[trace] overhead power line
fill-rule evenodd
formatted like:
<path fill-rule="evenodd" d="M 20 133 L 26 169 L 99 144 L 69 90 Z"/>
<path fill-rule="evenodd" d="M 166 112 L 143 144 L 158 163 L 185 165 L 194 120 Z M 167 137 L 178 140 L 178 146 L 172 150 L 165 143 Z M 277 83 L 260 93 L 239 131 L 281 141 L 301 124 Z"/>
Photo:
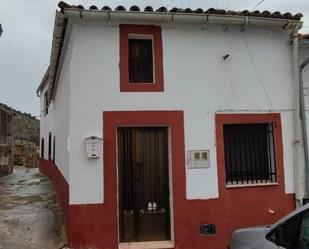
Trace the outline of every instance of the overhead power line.
<path fill-rule="evenodd" d="M 251 11 L 255 10 L 258 6 L 262 4 L 265 0 L 261 0 L 255 7 L 251 9 Z"/>

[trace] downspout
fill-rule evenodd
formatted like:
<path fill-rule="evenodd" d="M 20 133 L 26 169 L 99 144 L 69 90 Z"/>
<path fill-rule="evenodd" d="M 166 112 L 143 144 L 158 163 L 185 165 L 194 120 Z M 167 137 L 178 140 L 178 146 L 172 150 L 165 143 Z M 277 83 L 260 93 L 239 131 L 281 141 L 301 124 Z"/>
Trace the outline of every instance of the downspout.
<path fill-rule="evenodd" d="M 302 136 L 304 153 L 305 171 L 305 181 L 307 195 L 309 192 L 309 161 L 308 146 L 307 129 L 305 107 L 304 95 L 303 88 L 303 74 L 302 72 L 305 67 L 309 64 L 309 57 L 300 65 L 299 70 L 299 76 L 300 104 L 300 115 L 302 130 Z M 308 194 L 307 197 L 308 199 Z M 306 202 L 308 201 L 307 199 Z"/>
<path fill-rule="evenodd" d="M 305 185 L 304 187 L 305 182 L 304 178 L 304 170 L 301 139 L 300 101 L 300 95 L 299 97 L 300 92 L 299 83 L 299 46 L 298 29 L 296 26 L 293 31 L 293 73 L 294 96 L 293 100 L 294 104 L 294 110 L 293 114 L 294 118 L 293 126 L 294 130 L 293 155 L 294 159 L 294 180 L 296 200 L 296 206 L 301 206 L 304 198 L 307 198 L 307 193 Z"/>

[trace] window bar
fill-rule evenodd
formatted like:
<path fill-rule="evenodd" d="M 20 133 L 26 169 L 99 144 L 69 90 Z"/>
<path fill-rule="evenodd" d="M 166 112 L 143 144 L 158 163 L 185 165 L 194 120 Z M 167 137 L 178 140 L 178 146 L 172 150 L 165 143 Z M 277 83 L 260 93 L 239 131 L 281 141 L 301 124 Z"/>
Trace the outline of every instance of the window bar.
<path fill-rule="evenodd" d="M 229 160 L 228 168 L 229 172 L 229 179 L 230 183 L 234 184 L 234 182 L 235 174 L 233 170 L 233 166 L 234 158 L 232 156 L 232 143 L 231 134 L 228 128 L 227 133 L 228 142 Z"/>
<path fill-rule="evenodd" d="M 251 142 L 251 133 L 250 126 L 247 125 L 246 128 L 247 135 L 246 138 L 246 146 L 248 151 L 248 155 L 247 156 L 249 161 L 248 166 L 249 164 L 248 169 L 250 168 L 250 171 L 248 171 L 248 179 L 249 177 L 248 184 L 250 180 L 252 184 L 253 182 L 252 172 L 254 171 L 254 165 L 252 152 L 251 145 L 250 140 Z M 249 172 L 251 173 L 249 176 Z"/>
<path fill-rule="evenodd" d="M 231 184 L 234 184 L 235 174 L 235 172 L 233 170 L 234 157 L 232 157 L 232 147 L 233 149 L 232 139 L 231 135 L 232 135 L 230 132 L 230 128 L 229 130 L 227 126 L 227 135 L 228 145 L 229 143 L 228 148 L 228 150 L 230 155 L 228 164 L 229 180 Z"/>
<path fill-rule="evenodd" d="M 241 142 L 241 132 L 240 132 L 243 127 L 243 125 L 239 125 L 239 128 L 237 132 L 237 138 L 238 142 L 237 140 L 238 148 L 237 148 L 238 150 L 239 160 L 238 162 L 237 169 L 239 172 L 240 176 L 240 180 L 242 184 L 244 183 L 243 178 L 244 178 L 243 175 L 243 170 L 242 159 Z M 238 168 L 239 166 L 239 170 Z M 237 182 L 238 184 L 238 181 Z"/>
<path fill-rule="evenodd" d="M 269 168 L 268 161 L 267 153 L 268 149 L 267 141 L 268 131 L 268 123 L 266 123 L 261 126 L 261 148 L 260 146 L 261 154 L 262 165 L 261 170 L 261 182 L 267 182 L 267 178 L 269 177 L 269 173 L 268 166 Z"/>
<path fill-rule="evenodd" d="M 233 131 L 231 134 L 233 138 L 232 140 L 233 142 L 233 146 L 232 148 L 234 149 L 235 155 L 234 165 L 232 166 L 234 166 L 232 170 L 233 171 L 235 172 L 235 176 L 236 184 L 238 184 L 239 175 L 238 172 L 237 168 L 238 164 L 238 157 L 237 148 L 235 142 L 237 138 L 237 133 L 233 133 Z"/>
<path fill-rule="evenodd" d="M 276 171 L 277 173 L 276 166 L 276 151 L 275 142 L 274 127 L 273 129 L 274 125 L 275 124 L 271 124 L 271 142 L 272 144 L 271 148 L 272 154 L 271 158 L 272 162 L 272 171 L 271 171 L 274 177 L 274 181 L 277 182 L 277 176 Z"/>
<path fill-rule="evenodd" d="M 235 136 L 236 136 L 230 129 L 231 142 L 232 146 L 229 148 L 233 151 L 234 157 L 233 155 L 233 160 L 231 166 L 231 170 L 233 173 L 233 177 L 232 182 L 238 184 L 238 180 L 237 163 L 238 163 L 237 160 L 237 153 L 235 143 Z"/>
<path fill-rule="evenodd" d="M 269 175 L 271 174 L 271 170 L 269 168 L 271 165 L 269 158 L 270 158 L 268 153 L 269 147 L 268 141 L 269 133 L 269 127 L 270 123 L 269 123 L 265 125 L 265 132 L 264 145 L 266 148 L 264 150 L 264 161 L 265 165 L 264 169 L 265 173 L 264 174 L 264 178 L 265 182 L 269 182 Z"/>
<path fill-rule="evenodd" d="M 269 123 L 267 127 L 267 155 L 268 171 L 268 175 L 266 180 L 272 182 L 272 171 L 271 154 L 270 142 L 271 134 L 271 127 L 270 129 L 271 124 Z"/>
<path fill-rule="evenodd" d="M 225 181 L 227 185 L 229 182 L 230 175 L 229 168 L 230 160 L 228 160 L 229 149 L 229 140 L 227 138 L 227 131 L 224 124 L 223 126 L 222 124 L 223 134 L 223 141 L 224 155 L 225 177 Z"/>
<path fill-rule="evenodd" d="M 271 128 L 270 128 L 272 124 L 270 123 L 268 123 L 266 127 L 266 140 L 267 150 L 265 150 L 267 159 L 267 166 L 268 174 L 266 176 L 266 182 L 272 182 L 272 167 L 271 158 L 271 154 L 270 150 L 271 150 L 270 140 L 271 132 Z"/>
<path fill-rule="evenodd" d="M 258 163 L 259 167 L 258 168 L 258 172 L 257 177 L 259 184 L 262 180 L 263 176 L 262 177 L 263 167 L 264 167 L 263 164 L 263 142 L 262 144 L 263 136 L 263 126 L 261 125 L 257 125 L 257 129 L 256 127 L 257 133 L 257 147 Z"/>
<path fill-rule="evenodd" d="M 256 130 L 255 134 L 256 140 L 255 139 L 256 143 L 257 165 L 257 172 L 256 176 L 257 182 L 258 184 L 261 180 L 261 170 L 263 166 L 262 153 L 262 149 L 261 141 L 263 134 L 260 125 L 256 125 Z"/>
<path fill-rule="evenodd" d="M 267 182 L 267 180 L 269 176 L 270 171 L 269 171 L 268 154 L 268 146 L 267 142 L 268 132 L 268 125 L 270 124 L 265 124 L 264 131 L 264 136 L 263 143 L 265 148 L 263 150 L 264 165 L 263 170 L 263 182 Z"/>
<path fill-rule="evenodd" d="M 251 142 L 248 143 L 249 144 L 252 157 L 252 172 L 251 176 L 252 180 L 252 183 L 256 183 L 256 177 L 255 177 L 257 173 L 256 157 L 255 156 L 254 149 L 252 143 L 253 140 L 254 142 L 256 140 L 255 137 L 253 130 L 253 127 L 252 126 L 248 126 L 249 128 L 250 134 L 250 138 Z"/>
<path fill-rule="evenodd" d="M 268 143 L 269 162 L 270 181 L 273 182 L 275 180 L 273 175 L 274 167 L 273 169 L 274 165 L 273 156 L 274 156 L 273 153 L 273 128 L 272 130 L 273 124 L 270 124 L 269 126 Z"/>
<path fill-rule="evenodd" d="M 244 152 L 245 159 L 244 161 L 245 163 L 246 175 L 246 182 L 248 185 L 249 181 L 249 158 L 250 150 L 248 154 L 248 126 L 245 126 L 243 127 L 244 131 L 244 139 L 243 143 L 244 149 L 245 154 Z"/>

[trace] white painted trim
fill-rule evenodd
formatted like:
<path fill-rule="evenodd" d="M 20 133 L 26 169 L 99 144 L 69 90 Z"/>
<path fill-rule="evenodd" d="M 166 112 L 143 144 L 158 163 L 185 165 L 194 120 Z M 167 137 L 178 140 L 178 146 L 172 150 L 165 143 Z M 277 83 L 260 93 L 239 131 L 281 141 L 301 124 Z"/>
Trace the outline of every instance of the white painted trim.
<path fill-rule="evenodd" d="M 275 182 L 271 183 L 262 183 L 246 184 L 234 184 L 236 185 L 230 184 L 226 185 L 226 188 L 235 188 L 250 187 L 266 186 L 274 186 L 278 185 L 278 182 Z"/>
<path fill-rule="evenodd" d="M 138 242 L 124 243 L 120 243 L 118 248 L 121 249 L 156 249 L 165 248 L 163 249 L 170 248 L 174 248 L 174 242 L 172 241 L 150 241 L 148 242 Z"/>

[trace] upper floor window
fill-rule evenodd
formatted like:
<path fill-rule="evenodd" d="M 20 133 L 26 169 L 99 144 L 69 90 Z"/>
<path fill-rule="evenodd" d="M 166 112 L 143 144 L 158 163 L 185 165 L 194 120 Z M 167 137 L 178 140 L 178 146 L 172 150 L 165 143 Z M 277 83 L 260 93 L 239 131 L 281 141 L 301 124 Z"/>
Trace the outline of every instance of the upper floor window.
<path fill-rule="evenodd" d="M 149 39 L 144 38 L 140 38 L 132 36 L 128 38 L 129 45 L 129 49 L 128 53 L 129 59 L 129 83 L 153 83 L 153 70 L 154 72 L 153 63 L 153 47 L 152 43 L 153 43 L 152 37 L 149 37 Z"/>
<path fill-rule="evenodd" d="M 162 44 L 161 28 L 159 26 L 147 25 L 120 25 L 120 90 L 125 92 L 126 91 L 132 92 L 163 91 L 164 87 L 163 85 Z"/>

